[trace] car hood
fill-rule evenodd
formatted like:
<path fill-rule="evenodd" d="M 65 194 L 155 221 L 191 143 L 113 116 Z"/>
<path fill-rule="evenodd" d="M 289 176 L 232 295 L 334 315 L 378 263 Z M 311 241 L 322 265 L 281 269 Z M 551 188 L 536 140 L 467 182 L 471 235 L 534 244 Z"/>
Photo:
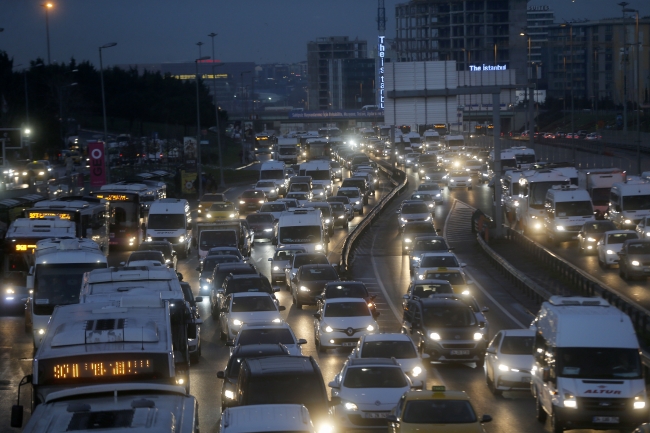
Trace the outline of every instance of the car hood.
<path fill-rule="evenodd" d="M 400 217 L 408 220 L 413 219 L 426 219 L 426 218 L 431 216 L 432 215 L 428 212 L 423 212 L 425 213 L 417 213 L 403 214 L 405 213 L 400 214 Z"/>
<path fill-rule="evenodd" d="M 428 336 L 432 332 L 438 333 L 441 337 L 441 340 L 452 340 L 465 341 L 469 340 L 474 341 L 473 334 L 481 331 L 477 326 L 467 326 L 469 327 L 447 328 L 427 328 L 426 332 Z"/>
<path fill-rule="evenodd" d="M 377 331 L 377 325 L 374 319 L 370 316 L 357 316 L 355 317 L 324 317 L 321 323 L 325 323 L 335 329 L 345 329 L 349 327 L 357 329 L 360 328 L 367 328 L 368 325 L 375 327 L 375 331 Z"/>
<path fill-rule="evenodd" d="M 383 411 L 390 410 L 396 406 L 401 396 L 406 392 L 410 390 L 410 386 L 404 386 L 406 387 L 394 388 L 341 388 L 339 395 L 342 401 L 355 403 L 360 410 L 373 411 Z"/>
<path fill-rule="evenodd" d="M 257 311 L 255 312 L 244 312 L 230 313 L 229 318 L 231 320 L 238 319 L 244 323 L 257 322 L 257 321 L 264 322 L 270 322 L 276 319 L 282 320 L 279 311 Z"/>
<path fill-rule="evenodd" d="M 526 370 L 530 372 L 534 364 L 534 360 L 533 355 L 508 355 L 500 354 L 497 359 L 498 364 L 503 364 L 507 366 L 511 369 Z"/>

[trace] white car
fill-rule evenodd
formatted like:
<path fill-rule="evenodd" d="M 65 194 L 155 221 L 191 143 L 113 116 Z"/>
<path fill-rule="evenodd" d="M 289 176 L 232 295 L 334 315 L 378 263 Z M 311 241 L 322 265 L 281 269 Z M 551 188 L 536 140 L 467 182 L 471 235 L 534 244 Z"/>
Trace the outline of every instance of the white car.
<path fill-rule="evenodd" d="M 305 339 L 298 339 L 289 324 L 285 322 L 271 322 L 267 323 L 261 322 L 243 324 L 233 343 L 227 343 L 233 347 L 249 345 L 270 344 L 275 344 L 280 343 L 288 349 L 290 355 L 295 356 L 303 356 L 301 345 L 308 343 Z"/>
<path fill-rule="evenodd" d="M 356 347 L 349 356 L 349 359 L 380 358 L 392 358 L 396 359 L 403 371 L 410 379 L 414 387 L 425 387 L 427 378 L 427 369 L 424 363 L 428 364 L 429 354 L 424 354 L 420 355 L 413 341 L 406 334 L 398 333 L 380 333 L 367 335 L 362 337 Z"/>
<path fill-rule="evenodd" d="M 338 426 L 341 431 L 359 428 L 359 417 L 363 420 L 364 428 L 381 428 L 386 429 L 386 418 L 398 403 L 404 393 L 410 391 L 412 387 L 409 379 L 402 370 L 399 364 L 395 359 L 378 358 L 363 358 L 361 359 L 350 359 L 344 365 L 341 372 L 330 383 L 333 416 L 336 420 Z"/>
<path fill-rule="evenodd" d="M 409 200 L 420 200 L 424 202 L 428 207 L 431 213 L 432 212 L 433 213 L 435 209 L 435 199 L 433 195 L 427 192 L 419 192 L 415 191 L 410 197 Z"/>
<path fill-rule="evenodd" d="M 310 202 L 312 198 L 312 194 L 309 192 L 294 192 L 296 191 L 287 193 L 286 198 L 289 199 L 295 199 L 298 203 L 300 207 L 304 207 L 305 204 Z"/>
<path fill-rule="evenodd" d="M 329 190 L 325 188 L 323 184 L 313 184 L 312 189 L 312 196 L 314 200 L 321 201 L 325 201 L 326 199 L 329 195 Z"/>
<path fill-rule="evenodd" d="M 467 187 L 470 191 L 472 188 L 472 181 L 471 177 L 468 172 L 462 171 L 452 171 L 446 176 L 448 189 L 462 187 Z"/>
<path fill-rule="evenodd" d="M 318 312 L 314 314 L 314 329 L 316 346 L 319 352 L 338 347 L 354 347 L 363 335 L 379 332 L 379 327 L 370 310 L 366 301 L 361 298 L 332 298 L 320 303 Z"/>
<path fill-rule="evenodd" d="M 285 432 L 316 433 L 308 411 L 305 406 L 297 404 L 264 404 L 260 405 L 247 405 L 243 406 L 226 408 L 221 415 L 219 431 L 222 433 L 229 433 L 272 432 Z"/>
<path fill-rule="evenodd" d="M 268 259 L 271 263 L 271 282 L 272 284 L 278 281 L 284 281 L 286 276 L 285 273 L 285 267 L 290 261 L 294 254 L 307 252 L 304 248 L 292 247 L 282 247 L 276 249 L 273 257 L 269 257 Z"/>
<path fill-rule="evenodd" d="M 650 216 L 644 216 L 637 225 L 636 227 L 636 231 L 639 235 L 639 238 L 642 239 L 650 238 Z"/>
<path fill-rule="evenodd" d="M 535 332 L 528 329 L 514 329 L 512 330 L 502 330 L 498 332 L 487 347 L 484 368 L 487 385 L 491 392 L 496 395 L 509 390 L 530 390 L 531 370 L 534 363 L 533 352 L 534 348 Z"/>
<path fill-rule="evenodd" d="M 347 213 L 347 217 L 348 221 L 352 220 L 354 217 L 354 212 L 355 212 L 353 207 L 352 204 L 347 196 L 339 195 L 341 196 L 332 196 L 327 199 L 327 202 L 331 203 L 334 202 L 342 203 L 345 207 Z"/>
<path fill-rule="evenodd" d="M 408 153 L 403 160 L 405 167 L 414 167 L 418 159 L 421 154 L 419 153 Z"/>
<path fill-rule="evenodd" d="M 597 246 L 598 263 L 602 268 L 606 269 L 615 264 L 618 264 L 619 259 L 618 253 L 620 252 L 624 242 L 629 239 L 639 239 L 639 234 L 633 230 L 613 230 L 605 232 L 601 240 L 598 241 Z"/>
<path fill-rule="evenodd" d="M 433 197 L 436 203 L 443 203 L 443 191 L 438 183 L 428 182 L 424 182 L 417 187 L 417 192 L 421 192 L 429 194 Z"/>
<path fill-rule="evenodd" d="M 354 211 L 359 213 L 359 215 L 363 215 L 363 197 L 361 192 L 359 188 L 355 187 L 340 187 L 337 192 L 337 196 L 347 196 Z"/>
<path fill-rule="evenodd" d="M 263 204 L 260 209 L 258 213 L 267 213 L 272 214 L 275 220 L 279 220 L 281 214 L 288 209 L 286 202 L 276 201 L 270 203 L 268 202 Z"/>
<path fill-rule="evenodd" d="M 278 190 L 277 186 L 274 181 L 260 180 L 254 185 L 254 189 L 263 191 L 266 195 L 269 200 L 276 200 L 278 197 Z"/>
<path fill-rule="evenodd" d="M 420 260 L 413 266 L 413 277 L 416 279 L 423 280 L 428 271 L 436 271 L 442 268 L 448 270 L 455 269 L 459 269 L 465 266 L 465 263 L 460 263 L 454 253 L 441 251 L 442 252 L 434 252 L 424 253 L 420 255 Z"/>
<path fill-rule="evenodd" d="M 427 205 L 422 200 L 406 200 L 401 203 L 400 207 L 396 212 L 398 215 L 398 223 L 401 230 L 403 230 L 407 222 L 418 221 L 431 221 L 432 218 L 431 213 Z"/>
<path fill-rule="evenodd" d="M 224 340 L 231 340 L 235 338 L 244 323 L 253 322 L 266 322 L 281 323 L 282 319 L 279 312 L 285 310 L 284 306 L 277 306 L 272 296 L 268 293 L 252 292 L 242 292 L 229 294 L 224 301 L 220 316 L 221 338 Z"/>

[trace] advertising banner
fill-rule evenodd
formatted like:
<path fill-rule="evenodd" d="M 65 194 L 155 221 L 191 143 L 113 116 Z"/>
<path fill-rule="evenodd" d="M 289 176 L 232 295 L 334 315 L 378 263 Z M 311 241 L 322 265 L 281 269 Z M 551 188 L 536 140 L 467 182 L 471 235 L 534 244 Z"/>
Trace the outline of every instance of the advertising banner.
<path fill-rule="evenodd" d="M 195 137 L 184 137 L 184 153 L 183 157 L 185 165 L 185 170 L 189 172 L 196 171 L 197 167 L 197 155 L 198 149 L 197 142 Z"/>
<path fill-rule="evenodd" d="M 106 183 L 106 172 L 104 142 L 88 142 L 88 152 L 90 163 L 90 187 L 100 187 Z"/>
<path fill-rule="evenodd" d="M 188 172 L 184 170 L 181 172 L 182 188 L 182 192 L 185 194 L 189 194 L 196 193 L 194 186 L 194 182 L 197 177 L 197 172 Z"/>

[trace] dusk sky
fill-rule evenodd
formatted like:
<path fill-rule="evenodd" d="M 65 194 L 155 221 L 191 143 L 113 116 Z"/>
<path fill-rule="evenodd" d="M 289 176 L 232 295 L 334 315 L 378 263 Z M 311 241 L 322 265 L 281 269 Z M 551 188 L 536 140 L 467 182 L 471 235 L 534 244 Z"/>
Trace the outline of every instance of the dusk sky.
<path fill-rule="evenodd" d="M 259 63 L 290 63 L 306 60 L 306 45 L 308 41 L 327 36 L 345 36 L 367 40 L 370 45 L 375 43 L 377 34 L 377 0 L 238 0 L 232 1 L 194 0 L 51 0 L 54 5 L 49 14 L 50 40 L 52 62 L 68 62 L 72 57 L 79 61 L 88 60 L 98 65 L 98 46 L 117 41 L 117 46 L 104 51 L 104 65 L 193 61 L 200 56 L 196 42 L 203 41 L 202 56 L 211 55 L 211 40 L 207 35 L 212 32 L 218 33 L 215 42 L 216 58 L 226 62 L 249 61 Z M 15 64 L 25 64 L 39 57 L 47 59 L 45 12 L 41 5 L 46 0 L 0 0 L 0 46 L 0 51 L 6 51 Z M 555 11 L 556 21 L 576 19 L 596 19 L 621 16 L 620 0 L 531 0 L 528 5 L 547 5 Z M 405 0 L 385 0 L 387 21 L 386 35 L 391 39 L 395 34 L 395 5 Z M 630 8 L 640 9 L 642 16 L 650 15 L 650 0 L 628 0 Z"/>

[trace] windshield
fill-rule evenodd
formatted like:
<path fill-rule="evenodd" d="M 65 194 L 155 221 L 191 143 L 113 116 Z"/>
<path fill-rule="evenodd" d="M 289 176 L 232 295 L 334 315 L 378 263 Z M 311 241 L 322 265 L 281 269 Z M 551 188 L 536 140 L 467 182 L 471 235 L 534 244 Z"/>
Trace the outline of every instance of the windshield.
<path fill-rule="evenodd" d="M 40 313 L 36 310 L 41 307 L 60 305 L 75 304 L 79 302 L 79 297 L 83 275 L 86 272 L 107 267 L 107 263 L 67 263 L 65 264 L 40 264 L 36 266 L 36 271 L 34 293 L 34 310 L 36 314 L 51 314 L 51 309 L 49 313 Z"/>
<path fill-rule="evenodd" d="M 412 200 L 433 201 L 433 197 L 429 194 L 420 193 L 416 194 L 413 194 L 411 197 Z"/>
<path fill-rule="evenodd" d="M 389 358 L 393 357 L 397 359 L 413 359 L 418 357 L 415 347 L 410 341 L 372 341 L 364 343 L 361 349 L 361 358 Z"/>
<path fill-rule="evenodd" d="M 422 224 L 417 224 L 410 223 L 405 226 L 403 233 L 404 237 L 408 234 L 431 234 L 435 235 L 436 233 L 434 226 L 431 224 L 424 223 Z"/>
<path fill-rule="evenodd" d="M 370 312 L 365 302 L 337 302 L 335 303 L 330 303 L 325 305 L 324 312 L 324 317 L 347 317 L 370 316 Z"/>
<path fill-rule="evenodd" d="M 231 308 L 231 312 L 235 313 L 240 312 L 276 311 L 276 308 L 271 296 L 241 296 L 233 299 Z"/>
<path fill-rule="evenodd" d="M 274 222 L 274 218 L 272 215 L 268 214 L 251 214 L 246 217 L 247 221 L 252 224 L 259 223 L 267 223 L 271 224 Z"/>
<path fill-rule="evenodd" d="M 638 243 L 631 243 L 628 247 L 628 254 L 633 255 L 645 255 L 650 254 L 650 243 L 644 242 L 640 242 Z"/>
<path fill-rule="evenodd" d="M 140 221 L 140 216 L 138 210 L 139 206 L 132 202 L 111 202 L 110 205 L 114 222 L 113 226 L 132 228 L 137 226 Z"/>
<path fill-rule="evenodd" d="M 616 227 L 613 222 L 607 221 L 600 221 L 596 222 L 590 223 L 586 225 L 585 230 L 588 233 L 603 233 L 607 231 L 616 230 Z"/>
<path fill-rule="evenodd" d="M 323 254 L 306 254 L 300 255 L 295 257 L 293 265 L 294 268 L 298 268 L 306 264 L 329 264 L 327 257 Z"/>
<path fill-rule="evenodd" d="M 236 379 L 238 377 L 241 365 L 246 358 L 253 358 L 261 356 L 267 357 L 270 356 L 284 356 L 287 354 L 283 351 L 279 350 L 274 350 L 272 351 L 265 351 L 261 354 L 258 353 L 250 354 L 244 357 L 240 356 L 233 356 L 229 359 L 227 367 L 227 377 Z"/>
<path fill-rule="evenodd" d="M 309 193 L 307 192 L 291 192 L 286 195 L 286 198 L 291 198 L 297 200 L 308 200 L 309 198 Z"/>
<path fill-rule="evenodd" d="M 451 284 L 439 284 L 416 284 L 413 288 L 412 292 L 412 296 L 423 298 L 429 297 L 430 295 L 437 294 L 449 294 L 453 293 L 453 289 Z"/>
<path fill-rule="evenodd" d="M 515 155 L 515 158 L 518 164 L 531 164 L 536 162 L 535 157 L 535 155 Z"/>
<path fill-rule="evenodd" d="M 452 424 L 477 423 L 476 415 L 469 401 L 464 400 L 432 399 L 430 400 L 412 400 L 407 402 L 405 406 L 402 418 L 405 423 L 420 424 Z"/>
<path fill-rule="evenodd" d="M 406 204 L 402 207 L 401 212 L 403 214 L 429 213 L 428 207 L 423 203 L 415 203 L 411 204 Z"/>
<path fill-rule="evenodd" d="M 131 253 L 127 262 L 140 261 L 156 261 L 161 263 L 165 263 L 161 252 L 157 251 L 138 251 Z"/>
<path fill-rule="evenodd" d="M 345 206 L 341 203 L 331 203 L 330 206 L 333 211 L 341 212 L 345 211 Z"/>
<path fill-rule="evenodd" d="M 325 293 L 325 298 L 364 298 L 368 296 L 367 289 L 363 283 L 343 283 L 341 284 L 333 284 L 326 286 Z"/>
<path fill-rule="evenodd" d="M 137 250 L 144 251 L 158 251 L 162 253 L 165 258 L 171 259 L 172 253 L 173 248 L 169 245 L 157 245 L 150 242 L 141 243 Z"/>
<path fill-rule="evenodd" d="M 286 210 L 286 205 L 283 203 L 275 203 L 271 204 L 265 204 L 260 208 L 260 212 L 281 212 Z"/>
<path fill-rule="evenodd" d="M 147 229 L 169 230 L 184 229 L 185 227 L 186 218 L 185 214 L 149 214 L 148 218 Z"/>
<path fill-rule="evenodd" d="M 449 250 L 449 248 L 445 241 L 441 239 L 435 239 L 431 240 L 417 240 L 414 246 L 413 251 L 444 251 Z"/>
<path fill-rule="evenodd" d="M 256 198 L 263 199 L 265 196 L 264 192 L 256 190 L 246 190 L 241 194 L 241 198 L 255 199 Z"/>
<path fill-rule="evenodd" d="M 200 234 L 199 248 L 204 251 L 207 251 L 211 248 L 221 246 L 226 246 L 237 247 L 237 236 L 235 232 L 230 230 L 218 231 L 213 231 L 202 231 Z"/>
<path fill-rule="evenodd" d="M 580 348 L 557 348 L 556 363 L 557 376 L 562 377 L 588 379 L 642 379 L 642 369 L 638 349 L 578 347 Z"/>
<path fill-rule="evenodd" d="M 213 203 L 209 210 L 212 211 L 233 211 L 235 210 L 234 205 L 233 203 Z"/>
<path fill-rule="evenodd" d="M 305 183 L 294 183 L 290 185 L 289 191 L 292 192 L 309 192 L 311 188 L 309 184 Z"/>
<path fill-rule="evenodd" d="M 422 258 L 419 266 L 423 268 L 432 267 L 458 267 L 460 266 L 455 256 L 449 255 L 439 255 L 434 256 L 426 256 Z"/>
<path fill-rule="evenodd" d="M 502 343 L 500 349 L 502 354 L 513 355 L 533 355 L 534 337 L 530 336 L 505 336 Z"/>
<path fill-rule="evenodd" d="M 424 279 L 435 279 L 444 280 L 448 281 L 451 285 L 462 285 L 466 284 L 464 278 L 462 274 L 458 272 L 427 272 Z"/>
<path fill-rule="evenodd" d="M 275 329 L 258 329 L 242 330 L 239 334 L 236 344 L 240 345 L 265 344 L 296 344 L 296 341 L 291 331 L 286 328 L 277 328 Z"/>
<path fill-rule="evenodd" d="M 360 194 L 358 190 L 343 190 L 343 191 L 339 189 L 337 193 L 337 196 L 344 196 L 348 198 L 357 198 L 361 195 Z"/>
<path fill-rule="evenodd" d="M 289 373 L 285 374 L 278 374 L 258 376 L 254 380 L 250 380 L 248 384 L 246 404 L 304 404 L 308 409 L 312 419 L 316 419 L 320 415 L 327 415 L 327 400 L 323 393 L 322 379 L 316 374 L 302 374 Z"/>
<path fill-rule="evenodd" d="M 337 280 L 338 276 L 335 270 L 330 267 L 319 267 L 315 268 L 303 269 L 300 274 L 301 281 L 309 281 L 332 280 Z"/>
<path fill-rule="evenodd" d="M 288 226 L 279 228 L 279 242 L 285 244 L 317 243 L 321 241 L 321 226 Z"/>
<path fill-rule="evenodd" d="M 559 217 L 582 216 L 588 216 L 593 215 L 593 210 L 592 205 L 590 201 L 572 201 L 570 202 L 560 202 L 556 203 L 556 216 Z"/>
<path fill-rule="evenodd" d="M 440 186 L 439 185 L 434 183 L 435 184 L 422 184 L 418 186 L 418 191 L 433 191 L 440 190 Z"/>
<path fill-rule="evenodd" d="M 304 250 L 284 249 L 280 249 L 282 250 L 276 250 L 276 251 L 273 257 L 273 260 L 278 261 L 287 261 L 291 259 L 295 254 L 300 253 L 304 253 Z"/>
<path fill-rule="evenodd" d="M 226 294 L 248 292 L 255 292 L 272 293 L 272 288 L 266 277 L 261 277 L 263 278 L 253 276 L 249 278 L 234 279 L 229 282 L 227 287 Z M 245 298 L 235 298 L 238 299 L 247 299 Z"/>
<path fill-rule="evenodd" d="M 623 210 L 627 211 L 632 210 L 646 210 L 650 209 L 650 195 L 639 195 L 635 196 L 623 196 Z"/>
<path fill-rule="evenodd" d="M 365 366 L 363 367 L 348 368 L 345 374 L 345 378 L 343 384 L 344 388 L 401 388 L 407 386 L 407 381 L 400 367 L 381 367 Z"/>
<path fill-rule="evenodd" d="M 475 317 L 470 308 L 465 306 L 451 306 L 447 305 L 443 306 L 436 305 L 435 307 L 427 307 L 423 308 L 423 321 L 426 328 L 449 328 L 466 327 L 475 325 Z"/>
<path fill-rule="evenodd" d="M 565 181 L 539 182 L 534 182 L 529 184 L 529 194 L 530 198 L 529 201 L 531 207 L 536 208 L 542 208 L 544 204 L 547 191 L 554 185 L 568 185 L 570 181 Z"/>
<path fill-rule="evenodd" d="M 297 152 L 297 148 L 293 147 L 281 147 L 278 151 L 280 155 L 295 155 Z"/>
<path fill-rule="evenodd" d="M 284 170 L 280 169 L 276 170 L 261 170 L 260 173 L 260 180 L 272 179 L 277 180 L 284 180 Z"/>
<path fill-rule="evenodd" d="M 258 182 L 257 182 L 256 186 L 262 188 L 275 188 L 275 182 L 271 181 L 260 181 Z"/>
<path fill-rule="evenodd" d="M 626 240 L 631 239 L 638 239 L 638 236 L 636 232 L 632 232 L 628 233 L 615 233 L 607 235 L 607 244 L 623 244 Z"/>
<path fill-rule="evenodd" d="M 211 256 L 204 259 L 202 263 L 202 267 L 201 274 L 211 275 L 213 271 L 217 264 L 222 263 L 236 263 L 241 261 L 237 256 L 231 255 L 225 255 L 223 256 Z"/>
<path fill-rule="evenodd" d="M 311 170 L 305 172 L 306 177 L 307 176 L 311 176 L 313 180 L 329 180 L 331 179 L 331 175 L 329 170 Z"/>
<path fill-rule="evenodd" d="M 609 202 L 611 188 L 593 188 L 591 191 L 591 196 L 593 204 L 597 206 L 607 206 Z"/>

